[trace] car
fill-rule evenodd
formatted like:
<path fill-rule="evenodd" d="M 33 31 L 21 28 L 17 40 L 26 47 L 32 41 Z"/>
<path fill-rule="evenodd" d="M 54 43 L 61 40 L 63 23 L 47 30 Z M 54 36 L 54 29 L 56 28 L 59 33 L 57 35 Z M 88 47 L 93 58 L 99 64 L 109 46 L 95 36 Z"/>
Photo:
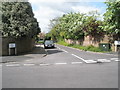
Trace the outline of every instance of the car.
<path fill-rule="evenodd" d="M 52 40 L 45 40 L 44 43 L 44 48 L 54 48 L 55 46 L 54 41 Z"/>

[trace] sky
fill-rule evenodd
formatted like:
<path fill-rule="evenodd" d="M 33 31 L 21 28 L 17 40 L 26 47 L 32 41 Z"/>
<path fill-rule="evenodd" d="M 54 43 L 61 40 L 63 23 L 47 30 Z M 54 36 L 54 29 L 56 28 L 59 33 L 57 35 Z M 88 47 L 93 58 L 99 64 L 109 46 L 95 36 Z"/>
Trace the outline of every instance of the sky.
<path fill-rule="evenodd" d="M 95 0 L 97 1 L 93 0 L 29 0 L 30 4 L 31 3 L 34 15 L 35 15 L 35 19 L 36 17 L 38 22 L 39 22 L 39 26 L 40 26 L 42 32 L 47 33 L 50 31 L 49 28 L 50 20 L 51 20 L 57 17 L 61 17 L 64 13 L 65 14 L 72 12 L 75 12 L 86 13 L 86 14 L 91 11 L 98 11 L 96 12 L 100 13 L 101 17 L 102 20 L 103 16 L 103 15 L 106 11 L 107 6 L 104 4 L 105 0 Z"/>

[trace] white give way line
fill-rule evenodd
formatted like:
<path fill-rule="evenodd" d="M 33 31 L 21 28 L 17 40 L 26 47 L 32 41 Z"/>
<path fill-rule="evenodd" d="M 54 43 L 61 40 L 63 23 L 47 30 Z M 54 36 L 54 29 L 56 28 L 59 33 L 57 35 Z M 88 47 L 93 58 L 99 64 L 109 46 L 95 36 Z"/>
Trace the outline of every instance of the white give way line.
<path fill-rule="evenodd" d="M 63 49 L 61 50 L 67 53 L 69 52 Z"/>
<path fill-rule="evenodd" d="M 92 60 L 85 60 L 85 59 L 74 54 L 70 54 L 73 56 L 81 60 L 86 63 L 91 63 L 104 62 L 111 62 L 112 59 L 113 60 L 118 61 L 120 60 L 116 60 L 119 58 L 111 58 L 111 60 L 110 60 L 105 59 Z M 65 52 L 68 53 L 69 53 L 69 52 L 65 50 L 60 48 L 59 46 L 58 49 L 60 49 Z"/>
<path fill-rule="evenodd" d="M 91 60 L 86 60 L 81 57 L 78 56 L 74 54 L 70 54 L 72 55 L 86 63 L 97 63 L 97 61 Z"/>
<path fill-rule="evenodd" d="M 91 60 L 85 60 L 85 59 L 74 54 L 70 54 L 73 56 L 81 60 L 86 63 L 97 63 L 97 61 Z M 65 52 L 67 53 L 69 52 L 65 50 L 60 48 L 61 47 L 56 47 L 59 49 L 60 49 Z"/>
<path fill-rule="evenodd" d="M 70 54 L 72 55 L 79 59 L 80 59 L 85 62 L 86 61 L 82 58 L 74 54 Z"/>

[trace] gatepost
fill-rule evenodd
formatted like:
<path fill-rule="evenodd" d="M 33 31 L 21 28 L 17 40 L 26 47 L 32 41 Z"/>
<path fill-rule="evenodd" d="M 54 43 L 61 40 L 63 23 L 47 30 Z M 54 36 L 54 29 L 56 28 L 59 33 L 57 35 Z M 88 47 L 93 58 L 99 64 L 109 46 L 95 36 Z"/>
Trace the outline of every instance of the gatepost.
<path fill-rule="evenodd" d="M 119 51 L 120 49 L 120 41 L 114 41 L 115 47 L 115 52 Z"/>

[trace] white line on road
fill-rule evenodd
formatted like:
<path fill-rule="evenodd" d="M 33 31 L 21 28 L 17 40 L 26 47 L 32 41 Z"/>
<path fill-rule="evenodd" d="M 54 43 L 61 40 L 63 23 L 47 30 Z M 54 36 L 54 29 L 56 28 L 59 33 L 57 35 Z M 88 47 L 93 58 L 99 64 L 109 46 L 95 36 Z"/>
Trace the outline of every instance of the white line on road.
<path fill-rule="evenodd" d="M 31 60 L 26 60 L 28 62 Z"/>
<path fill-rule="evenodd" d="M 67 53 L 69 52 L 63 49 L 61 50 Z"/>
<path fill-rule="evenodd" d="M 0 64 L 0 68 L 2 65 L 3 64 Z"/>
<path fill-rule="evenodd" d="M 110 60 L 104 59 L 99 59 L 96 61 L 103 62 L 112 62 Z"/>
<path fill-rule="evenodd" d="M 9 64 L 5 66 L 11 67 L 14 66 L 20 66 L 20 64 Z"/>
<path fill-rule="evenodd" d="M 81 60 L 85 62 L 86 61 L 82 58 L 74 54 L 70 54 Z"/>
<path fill-rule="evenodd" d="M 120 60 L 115 60 L 116 62 L 120 61 Z"/>
<path fill-rule="evenodd" d="M 51 64 L 49 64 L 40 64 L 40 66 L 47 66 Z"/>
<path fill-rule="evenodd" d="M 118 60 L 118 58 L 111 58 L 111 60 Z"/>
<path fill-rule="evenodd" d="M 81 60 L 85 62 L 86 63 L 97 63 L 97 61 L 91 60 L 86 60 L 74 54 L 70 54 Z"/>
<path fill-rule="evenodd" d="M 55 63 L 55 65 L 64 65 L 68 63 L 66 63 Z"/>
<path fill-rule="evenodd" d="M 110 55 L 114 56 L 118 56 L 119 55 L 110 54 L 97 52 L 87 51 L 89 53 L 100 54 L 109 55 L 112 56 Z M 57 44 L 60 46 L 65 47 L 76 50 L 81 51 L 85 51 L 83 50 L 82 50 L 75 48 L 70 47 L 62 45 Z"/>
<path fill-rule="evenodd" d="M 97 63 L 97 61 L 91 60 L 85 60 L 86 63 L 92 63 L 90 64 L 94 63 Z"/>
<path fill-rule="evenodd" d="M 58 47 L 56 47 L 59 49 L 62 49 Z"/>
<path fill-rule="evenodd" d="M 22 64 L 25 66 L 34 66 L 36 64 Z"/>
<path fill-rule="evenodd" d="M 19 62 L 8 62 L 11 64 L 17 64 Z"/>
<path fill-rule="evenodd" d="M 71 62 L 71 64 L 82 64 L 82 62 Z"/>

